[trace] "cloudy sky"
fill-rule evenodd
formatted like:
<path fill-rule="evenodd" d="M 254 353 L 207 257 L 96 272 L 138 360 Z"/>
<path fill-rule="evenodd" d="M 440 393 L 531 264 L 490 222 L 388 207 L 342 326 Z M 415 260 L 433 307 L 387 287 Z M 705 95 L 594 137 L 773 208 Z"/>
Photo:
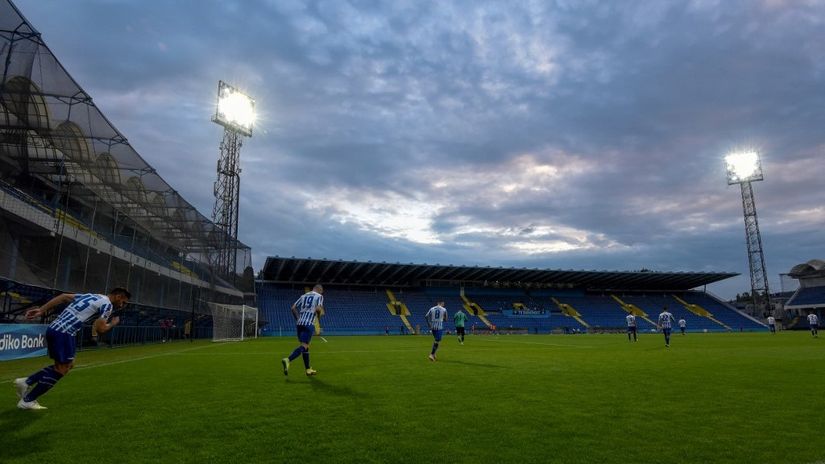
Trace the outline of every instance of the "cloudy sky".
<path fill-rule="evenodd" d="M 822 1 L 523 1 L 275 1 L 19 0 L 15 2 L 68 70 L 145 159 L 189 201 L 209 217 L 221 128 L 210 122 L 219 78 L 253 94 L 259 114 L 255 135 L 243 144 L 240 239 L 253 248 L 256 270 L 268 255 L 364 260 L 583 269 L 740 272 L 744 275 L 709 288 L 725 298 L 749 288 L 741 198 L 738 186 L 726 186 L 723 157 L 728 151 L 755 148 L 762 154 L 766 181 L 754 184 L 771 288 L 779 290 L 779 274 L 796 264 L 825 256 L 825 6 Z"/>

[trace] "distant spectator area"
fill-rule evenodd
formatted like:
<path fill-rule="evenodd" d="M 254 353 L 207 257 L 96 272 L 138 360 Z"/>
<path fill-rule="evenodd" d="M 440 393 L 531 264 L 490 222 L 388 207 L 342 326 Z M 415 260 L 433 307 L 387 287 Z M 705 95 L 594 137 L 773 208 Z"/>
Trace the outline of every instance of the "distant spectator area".
<path fill-rule="evenodd" d="M 785 307 L 792 310 L 815 309 L 825 308 L 825 261 L 816 259 L 794 266 L 788 274 L 788 276 L 799 281 L 799 288 L 786 303 Z"/>
<path fill-rule="evenodd" d="M 396 334 L 427 333 L 426 311 L 442 300 L 450 316 L 446 330 L 455 330 L 452 317 L 459 309 L 467 315 L 466 331 L 471 334 L 504 333 L 514 334 L 612 332 L 625 330 L 627 314 L 636 314 L 640 330 L 655 330 L 658 314 L 666 307 L 677 319 L 686 319 L 688 331 L 741 331 L 764 330 L 765 326 L 709 294 L 691 290 L 691 288 L 732 276 L 724 273 L 686 273 L 575 271 L 353 262 L 274 257 L 268 259 L 257 283 L 258 302 L 263 320 L 263 335 L 293 335 L 295 322 L 290 311 L 291 305 L 315 283 L 325 284 L 325 314 L 320 320 L 319 331 L 329 334 Z"/>
<path fill-rule="evenodd" d="M 825 307 L 825 286 L 816 287 L 802 288 L 797 290 L 793 297 L 787 302 L 786 307 Z"/>

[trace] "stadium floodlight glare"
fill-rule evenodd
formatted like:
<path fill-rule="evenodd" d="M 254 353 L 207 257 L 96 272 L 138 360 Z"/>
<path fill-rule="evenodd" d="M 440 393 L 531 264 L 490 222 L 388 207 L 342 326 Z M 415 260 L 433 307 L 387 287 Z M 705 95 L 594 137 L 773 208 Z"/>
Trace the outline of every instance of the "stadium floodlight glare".
<path fill-rule="evenodd" d="M 729 185 L 740 183 L 763 180 L 763 174 L 759 155 L 754 151 L 747 151 L 728 154 L 725 158 L 727 167 L 727 177 Z"/>
<path fill-rule="evenodd" d="M 237 274 L 238 231 L 240 176 L 240 152 L 244 137 L 251 137 L 255 119 L 255 103 L 253 99 L 236 88 L 219 80 L 216 112 L 211 121 L 224 126 L 223 139 L 220 145 L 220 157 L 217 164 L 217 180 L 213 187 L 215 198 L 212 217 L 214 224 L 223 231 L 210 259 L 212 265 L 220 275 L 225 276 L 233 285 Z"/>
<path fill-rule="evenodd" d="M 751 294 L 753 301 L 753 314 L 765 318 L 771 310 L 770 294 L 761 235 L 759 228 L 755 197 L 752 182 L 763 180 L 763 173 L 760 159 L 758 153 L 752 149 L 728 154 L 725 158 L 727 169 L 727 179 L 728 185 L 738 184 L 741 190 L 751 284 Z"/>
<path fill-rule="evenodd" d="M 213 121 L 241 134 L 247 136 L 251 136 L 253 127 L 255 120 L 255 101 L 250 97 L 239 90 L 219 80 L 217 108 Z"/>

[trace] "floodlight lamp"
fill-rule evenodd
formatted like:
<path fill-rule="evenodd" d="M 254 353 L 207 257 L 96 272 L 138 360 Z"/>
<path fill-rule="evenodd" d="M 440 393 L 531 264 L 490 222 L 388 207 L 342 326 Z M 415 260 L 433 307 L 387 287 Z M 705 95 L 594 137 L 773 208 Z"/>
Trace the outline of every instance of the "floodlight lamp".
<path fill-rule="evenodd" d="M 254 109 L 255 103 L 253 99 L 232 86 L 220 81 L 219 83 L 217 109 L 213 121 L 229 129 L 240 133 L 246 136 L 251 136 L 253 127 L 255 120 L 255 113 Z"/>
<path fill-rule="evenodd" d="M 754 151 L 746 151 L 742 152 L 732 153 L 726 156 L 725 160 L 727 168 L 727 176 L 729 185 L 754 181 L 759 181 L 763 180 L 763 174 L 759 155 Z"/>

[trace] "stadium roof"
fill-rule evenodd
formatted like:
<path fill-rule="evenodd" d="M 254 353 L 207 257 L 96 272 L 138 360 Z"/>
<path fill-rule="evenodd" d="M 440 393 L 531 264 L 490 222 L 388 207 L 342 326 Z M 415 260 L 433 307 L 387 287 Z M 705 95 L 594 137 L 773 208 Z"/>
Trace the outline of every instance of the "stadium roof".
<path fill-rule="evenodd" d="M 0 83 L 0 159 L 47 182 L 68 190 L 72 198 L 94 206 L 99 211 L 107 205 L 122 218 L 132 221 L 158 240 L 187 252 L 204 253 L 223 246 L 227 234 L 189 203 L 148 164 L 94 103 L 90 95 L 73 79 L 44 42 L 40 34 L 23 16 L 10 0 L 0 0 L 0 57 L 5 64 L 4 78 Z M 236 241 L 236 249 L 249 250 L 248 246 Z"/>
<path fill-rule="evenodd" d="M 739 274 L 722 272 L 590 271 L 514 268 L 483 266 L 463 266 L 351 261 L 269 256 L 262 270 L 262 279 L 268 282 L 290 284 L 310 284 L 317 283 L 338 285 L 394 287 L 417 286 L 427 283 L 482 285 L 522 286 L 526 285 L 553 288 L 575 288 L 599 290 L 687 290 L 729 278 Z"/>
<path fill-rule="evenodd" d="M 799 279 L 812 278 L 825 276 L 825 261 L 816 259 L 812 259 L 805 263 L 799 264 L 793 267 L 788 274 L 791 278 Z"/>

